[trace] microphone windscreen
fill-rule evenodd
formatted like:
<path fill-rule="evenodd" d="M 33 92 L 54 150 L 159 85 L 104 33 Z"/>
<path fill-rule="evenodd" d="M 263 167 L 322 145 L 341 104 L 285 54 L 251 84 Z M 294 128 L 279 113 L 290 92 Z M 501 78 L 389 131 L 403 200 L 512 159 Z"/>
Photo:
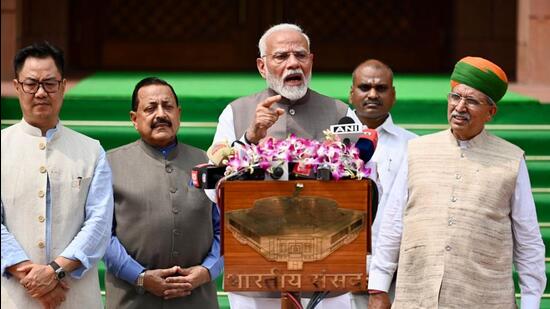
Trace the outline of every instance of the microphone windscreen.
<path fill-rule="evenodd" d="M 364 138 L 371 140 L 373 143 L 375 148 L 377 146 L 378 138 L 378 134 L 376 130 L 374 129 L 363 128 L 363 135 L 362 133 L 361 137 Z"/>
<path fill-rule="evenodd" d="M 338 124 L 352 124 L 356 122 L 350 117 L 346 116 L 344 117 L 343 117 L 339 120 Z"/>
<path fill-rule="evenodd" d="M 207 156 L 211 162 L 215 165 L 219 166 L 224 165 L 223 160 L 228 158 L 232 153 L 233 155 L 233 148 L 228 145 L 227 141 L 222 141 L 224 142 L 213 143 L 215 144 L 211 145 L 207 152 Z"/>
<path fill-rule="evenodd" d="M 378 139 L 378 135 L 376 130 L 370 129 L 365 129 L 363 133 L 359 138 L 355 145 L 355 146 L 359 151 L 359 156 L 365 163 L 369 161 L 372 157 L 376 149 Z"/>
<path fill-rule="evenodd" d="M 213 165 L 213 164 L 204 163 L 196 166 L 192 169 L 191 176 L 193 185 L 197 188 L 208 189 L 214 189 L 217 183 L 220 179 L 224 177 L 225 169 L 227 168 Z"/>

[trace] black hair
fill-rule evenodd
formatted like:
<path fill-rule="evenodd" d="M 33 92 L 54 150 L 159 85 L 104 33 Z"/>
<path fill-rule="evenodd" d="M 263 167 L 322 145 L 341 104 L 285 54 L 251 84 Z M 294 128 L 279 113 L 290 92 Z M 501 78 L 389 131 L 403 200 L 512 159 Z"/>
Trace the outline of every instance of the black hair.
<path fill-rule="evenodd" d="M 18 78 L 21 70 L 27 58 L 31 57 L 36 58 L 44 59 L 50 57 L 54 60 L 56 66 L 60 73 L 62 78 L 64 77 L 64 54 L 62 50 L 56 47 L 47 41 L 41 42 L 36 42 L 29 46 L 23 48 L 19 50 L 16 54 L 13 62 L 14 66 L 15 77 Z"/>
<path fill-rule="evenodd" d="M 178 107 L 179 105 L 178 98 L 173 88 L 169 83 L 164 80 L 157 77 L 146 77 L 138 82 L 135 87 L 132 96 L 132 111 L 137 111 L 138 103 L 138 91 L 143 87 L 151 85 L 161 85 L 168 86 L 170 89 L 175 98 L 176 104 Z"/>

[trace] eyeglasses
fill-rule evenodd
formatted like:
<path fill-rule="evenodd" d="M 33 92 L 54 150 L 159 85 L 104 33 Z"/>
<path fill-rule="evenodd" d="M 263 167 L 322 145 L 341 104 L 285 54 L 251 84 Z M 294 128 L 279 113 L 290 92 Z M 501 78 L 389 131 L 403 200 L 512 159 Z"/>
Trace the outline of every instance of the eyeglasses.
<path fill-rule="evenodd" d="M 276 64 L 280 64 L 287 61 L 290 57 L 290 55 L 294 55 L 294 56 L 299 62 L 303 63 L 307 62 L 310 58 L 310 53 L 306 51 L 294 51 L 290 52 L 278 52 L 271 55 L 265 55 L 261 57 L 271 57 L 271 58 Z"/>
<path fill-rule="evenodd" d="M 33 94 L 37 93 L 41 85 L 45 92 L 50 93 L 55 93 L 59 90 L 62 80 L 57 80 L 53 79 L 49 80 L 45 80 L 40 82 L 35 80 L 29 79 L 26 80 L 17 82 L 21 85 L 24 92 L 29 94 Z"/>
<path fill-rule="evenodd" d="M 463 99 L 464 101 L 466 106 L 470 108 L 477 108 L 483 105 L 489 105 L 489 104 L 481 102 L 478 100 L 470 97 L 466 97 L 456 93 L 452 92 L 451 91 L 448 95 L 448 97 L 449 103 L 453 106 L 457 106 Z"/>

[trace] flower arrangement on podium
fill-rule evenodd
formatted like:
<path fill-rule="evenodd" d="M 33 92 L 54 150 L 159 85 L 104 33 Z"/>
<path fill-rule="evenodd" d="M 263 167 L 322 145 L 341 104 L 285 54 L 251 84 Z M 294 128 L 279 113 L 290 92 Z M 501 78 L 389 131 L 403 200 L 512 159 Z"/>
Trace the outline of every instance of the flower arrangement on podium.
<path fill-rule="evenodd" d="M 227 176 L 238 173 L 254 173 L 258 168 L 272 174 L 279 168 L 287 166 L 291 173 L 298 174 L 303 173 L 316 175 L 322 169 L 329 173 L 331 179 L 337 180 L 343 178 L 360 180 L 368 177 L 372 171 L 371 167 L 359 158 L 359 151 L 353 144 L 347 145 L 340 140 L 338 136 L 328 131 L 324 131 L 325 138 L 323 142 L 304 138 L 299 138 L 292 134 L 282 141 L 271 137 L 265 139 L 257 145 L 249 145 L 243 144 L 240 149 L 232 151 L 223 162 L 226 167 L 225 175 Z"/>

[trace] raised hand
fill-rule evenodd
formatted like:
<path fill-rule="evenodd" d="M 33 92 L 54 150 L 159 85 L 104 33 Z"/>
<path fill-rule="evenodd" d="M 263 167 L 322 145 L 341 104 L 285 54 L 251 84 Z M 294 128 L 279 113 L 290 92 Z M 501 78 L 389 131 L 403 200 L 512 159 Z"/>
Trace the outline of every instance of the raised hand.
<path fill-rule="evenodd" d="M 283 113 L 284 115 L 284 110 L 280 108 L 272 108 L 272 105 L 282 99 L 282 95 L 275 95 L 267 98 L 256 107 L 255 117 L 253 121 L 249 127 L 246 132 L 246 139 L 252 143 L 256 144 L 263 138 L 267 136 L 267 131 L 278 119 Z"/>

